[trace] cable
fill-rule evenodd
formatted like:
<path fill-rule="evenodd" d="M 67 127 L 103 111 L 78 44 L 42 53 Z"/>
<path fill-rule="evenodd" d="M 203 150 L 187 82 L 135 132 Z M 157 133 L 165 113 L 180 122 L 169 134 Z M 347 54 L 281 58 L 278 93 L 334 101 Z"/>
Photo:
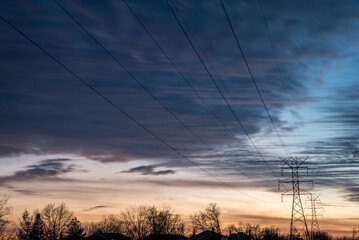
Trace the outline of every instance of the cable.
<path fill-rule="evenodd" d="M 230 26 L 231 30 L 233 34 L 238 47 L 244 60 L 246 66 L 259 96 L 267 114 L 270 121 L 273 127 L 284 150 L 289 157 L 291 155 L 284 142 L 280 134 L 277 129 L 273 120 L 270 114 L 266 104 L 260 91 L 251 71 L 248 63 L 245 56 L 243 51 L 239 43 L 239 41 L 235 32 L 232 24 L 229 17 L 223 2 L 223 0 L 220 0 L 220 2 L 224 11 L 226 18 Z"/>
<path fill-rule="evenodd" d="M 198 168 L 210 176 L 233 190 L 238 192 L 248 197 L 258 201 L 266 202 L 266 201 L 256 198 L 237 189 L 228 184 L 206 170 L 190 159 L 188 158 L 169 144 L 153 132 L 147 128 L 132 116 L 104 95 L 89 83 L 75 73 L 69 68 L 54 56 L 38 44 L 18 28 L 15 26 L 2 16 L 0 14 L 0 18 L 13 29 L 25 38 L 50 58 L 58 64 L 77 79 L 81 82 L 87 87 L 104 100 L 118 110 L 128 118 L 163 144 L 183 158 L 185 159 Z M 273 202 L 268 202 L 269 203 L 275 203 Z"/>
<path fill-rule="evenodd" d="M 210 107 L 194 88 L 190 82 L 188 80 L 182 73 L 168 55 L 156 40 L 152 34 L 129 5 L 127 1 L 123 0 L 129 10 L 134 17 L 142 27 L 149 36 L 151 39 L 163 54 L 171 65 L 172 65 L 180 76 L 187 84 L 201 101 L 207 109 L 220 123 L 225 129 L 227 129 L 234 139 L 236 139 L 241 146 L 250 153 L 251 153 L 239 140 L 228 127 L 226 127 L 224 123 Z M 258 182 L 243 172 L 234 165 L 229 162 L 221 156 L 228 165 L 236 169 L 242 174 L 256 183 L 264 187 L 269 187 L 262 184 Z M 215 151 L 214 152 L 218 155 Z M 201 141 L 203 141 L 202 138 Z"/>
<path fill-rule="evenodd" d="M 112 54 L 101 44 L 99 40 L 92 35 L 74 16 L 64 7 L 56 0 L 54 0 L 57 5 L 77 24 L 80 28 L 84 30 L 89 37 L 94 40 L 97 45 L 106 53 L 110 56 L 111 59 L 115 61 L 122 69 L 128 73 L 133 80 L 135 80 L 138 85 L 143 89 L 159 104 L 173 117 L 188 131 L 194 136 L 203 144 L 209 149 L 206 150 L 209 150 L 213 152 L 220 158 L 224 160 L 227 164 L 233 168 L 234 168 L 242 174 L 254 182 L 263 186 L 265 185 L 263 185 L 259 183 L 251 177 L 249 176 L 236 166 L 232 164 L 220 154 L 196 133 L 185 123 L 173 112 L 164 104 L 145 86 L 122 64 L 119 61 L 116 57 Z"/>
<path fill-rule="evenodd" d="M 185 27 L 185 29 L 186 27 L 190 36 L 191 36 L 198 47 L 199 51 L 201 51 L 205 59 L 209 64 L 212 70 L 218 79 L 222 84 L 227 93 L 230 97 L 230 99 L 234 102 L 236 102 L 234 98 L 224 83 L 222 79 L 219 75 L 209 59 L 208 58 L 204 51 L 202 49 L 195 36 L 192 32 L 188 25 L 186 23 L 180 12 L 176 6 L 174 5 L 175 10 L 180 13 L 178 15 L 180 19 L 183 23 Z M 232 132 L 232 136 L 239 142 L 241 146 L 255 158 L 255 160 L 259 161 L 258 159 L 253 152 L 249 150 L 242 144 L 241 143 L 237 137 L 236 138 Z M 244 113 L 239 109 L 238 109 L 241 114 L 245 117 Z"/>
<path fill-rule="evenodd" d="M 169 0 L 165 0 L 173 16 L 175 17 L 176 21 L 180 27 L 186 38 L 190 44 L 195 53 L 196 54 L 207 73 L 214 84 L 216 88 L 224 100 L 227 106 L 234 117 L 248 138 L 255 149 L 267 166 L 272 172 L 278 180 L 279 180 L 276 174 L 269 165 L 267 161 L 265 160 L 263 156 L 250 137 L 248 133 L 237 116 L 225 97 L 214 79 L 212 75 L 209 71 L 203 60 L 196 49 L 185 30 L 184 29 L 173 9 L 170 5 L 168 1 Z"/>
<path fill-rule="evenodd" d="M 273 42 L 269 29 L 269 25 L 265 16 L 265 15 L 261 0 L 258 0 L 260 5 L 261 11 L 265 25 L 267 33 L 271 47 L 276 64 L 280 77 L 286 96 L 288 102 L 290 107 L 291 113 L 292 116 L 297 130 L 302 141 L 304 143 L 302 135 L 298 124 L 296 119 L 291 101 L 289 97 L 288 92 L 280 66 L 278 62 L 277 55 L 274 46 Z"/>

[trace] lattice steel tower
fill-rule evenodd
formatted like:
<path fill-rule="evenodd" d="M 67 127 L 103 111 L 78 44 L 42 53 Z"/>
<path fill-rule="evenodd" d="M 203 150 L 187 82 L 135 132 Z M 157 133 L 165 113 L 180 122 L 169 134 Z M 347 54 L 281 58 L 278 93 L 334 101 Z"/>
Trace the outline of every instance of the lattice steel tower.
<path fill-rule="evenodd" d="M 319 233 L 320 231 L 319 225 L 317 217 L 321 215 L 317 213 L 317 209 L 323 209 L 323 208 L 319 206 L 321 203 L 319 199 L 319 195 L 310 194 L 307 199 L 310 203 L 311 215 L 310 213 L 311 219 L 311 239 L 313 240 L 314 237 L 316 233 Z"/>
<path fill-rule="evenodd" d="M 282 202 L 284 195 L 292 195 L 292 207 L 290 227 L 290 239 L 292 240 L 297 239 L 298 235 L 302 235 L 304 233 L 306 239 L 310 240 L 310 237 L 306 220 L 303 206 L 301 198 L 301 195 L 310 195 L 305 190 L 300 188 L 300 183 L 305 182 L 311 182 L 313 186 L 313 180 L 306 180 L 300 179 L 301 177 L 299 173 L 301 169 L 306 169 L 308 175 L 308 168 L 305 163 L 305 162 L 308 157 L 301 161 L 296 157 L 290 157 L 287 159 L 281 159 L 284 163 L 282 169 L 282 177 L 283 175 L 283 171 L 286 166 L 291 170 L 291 177 L 278 181 L 278 188 L 280 191 L 280 184 L 291 183 L 291 189 L 286 188 L 286 191 L 282 195 Z"/>

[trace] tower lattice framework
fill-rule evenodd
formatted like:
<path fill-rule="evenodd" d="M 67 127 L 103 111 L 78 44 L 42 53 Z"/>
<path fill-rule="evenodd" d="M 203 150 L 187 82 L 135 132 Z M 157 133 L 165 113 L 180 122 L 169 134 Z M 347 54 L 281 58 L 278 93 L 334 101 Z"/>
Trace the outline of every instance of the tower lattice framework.
<path fill-rule="evenodd" d="M 321 203 L 319 199 L 319 195 L 310 194 L 307 199 L 310 203 L 310 208 L 311 212 L 310 217 L 311 215 L 311 232 L 310 232 L 312 240 L 314 239 L 315 234 L 320 232 L 319 224 L 318 220 L 318 216 L 321 216 L 321 214 L 318 214 L 317 211 L 319 209 L 324 209 L 318 205 L 322 204 Z"/>
<path fill-rule="evenodd" d="M 291 184 L 291 188 L 286 188 L 285 192 L 282 195 L 282 202 L 283 200 L 283 196 L 288 195 L 292 196 L 292 206 L 290 226 L 290 239 L 293 240 L 300 236 L 304 236 L 308 240 L 310 240 L 310 236 L 307 223 L 302 201 L 301 199 L 301 195 L 308 195 L 310 194 L 300 187 L 300 183 L 309 182 L 313 185 L 313 181 L 309 180 L 303 179 L 300 173 L 302 169 L 307 169 L 306 173 L 308 174 L 308 168 L 305 163 L 308 157 L 301 161 L 296 157 L 290 157 L 286 159 L 281 159 L 284 163 L 282 169 L 282 175 L 285 167 L 290 168 L 291 176 L 278 182 L 278 188 L 280 189 L 281 184 L 285 186 L 286 185 Z"/>

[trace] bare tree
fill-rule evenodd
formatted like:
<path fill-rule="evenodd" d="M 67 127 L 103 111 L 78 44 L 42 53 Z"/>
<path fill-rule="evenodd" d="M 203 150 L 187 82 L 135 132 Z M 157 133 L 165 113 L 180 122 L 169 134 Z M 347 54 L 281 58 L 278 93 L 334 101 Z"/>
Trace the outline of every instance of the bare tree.
<path fill-rule="evenodd" d="M 279 228 L 277 228 L 273 226 L 264 228 L 263 229 L 261 232 L 261 239 L 264 240 L 275 240 L 279 239 Z M 316 237 L 315 239 L 317 239 Z"/>
<path fill-rule="evenodd" d="M 313 238 L 311 239 L 320 240 L 332 240 L 334 239 L 332 235 L 331 235 L 327 232 L 322 231 L 318 231 L 318 232 L 313 233 Z M 335 239 L 337 239 L 336 237 Z M 358 239 L 357 237 L 356 239 Z"/>
<path fill-rule="evenodd" d="M 11 209 L 8 205 L 9 196 L 8 196 L 5 195 L 0 198 L 0 236 L 3 236 L 3 233 L 5 229 L 5 227 L 8 222 L 5 217 L 11 213 Z"/>
<path fill-rule="evenodd" d="M 91 227 L 94 231 L 91 232 L 97 232 L 97 231 L 105 233 L 121 233 L 122 231 L 122 225 L 123 225 L 119 217 L 115 215 L 110 215 L 108 216 L 104 216 L 102 220 L 99 222 L 94 224 L 93 223 Z"/>
<path fill-rule="evenodd" d="M 199 231 L 212 230 L 218 233 L 221 233 L 221 217 L 220 219 L 221 212 L 220 208 L 214 203 L 210 203 L 208 207 L 204 211 L 200 211 L 190 216 L 192 222 L 193 234 L 195 234 Z"/>
<path fill-rule="evenodd" d="M 46 205 L 43 209 L 42 208 L 41 214 L 44 221 L 46 225 L 49 240 L 58 240 L 63 238 L 64 234 L 66 234 L 67 227 L 73 217 L 73 212 L 69 210 L 69 209 L 65 203 L 61 203 L 59 206 L 54 203 Z"/>
<path fill-rule="evenodd" d="M 132 239 L 142 239 L 148 235 L 150 234 L 150 227 L 148 223 L 148 213 L 149 207 L 145 206 L 135 206 L 133 207 L 127 208 L 126 210 L 122 211 L 120 215 L 120 219 L 122 223 L 124 228 L 124 232 L 123 233 Z"/>
<path fill-rule="evenodd" d="M 175 214 L 173 209 L 169 206 L 167 205 L 163 205 L 158 207 L 157 206 L 153 206 L 148 209 L 147 217 L 149 226 L 150 226 L 151 232 L 153 234 L 183 234 L 184 230 L 184 223 L 181 218 L 179 214 Z"/>
<path fill-rule="evenodd" d="M 229 231 L 232 233 L 237 233 L 242 232 L 248 235 L 255 240 L 256 240 L 260 239 L 261 231 L 261 229 L 259 225 L 253 225 L 249 223 L 245 223 L 241 222 L 236 226 L 237 225 L 233 225 L 229 226 Z"/>

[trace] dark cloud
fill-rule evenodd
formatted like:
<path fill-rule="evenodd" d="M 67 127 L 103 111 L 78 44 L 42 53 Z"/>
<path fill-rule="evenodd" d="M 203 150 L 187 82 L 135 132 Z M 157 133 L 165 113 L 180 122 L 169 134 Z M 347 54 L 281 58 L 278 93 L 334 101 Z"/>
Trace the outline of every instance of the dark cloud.
<path fill-rule="evenodd" d="M 17 189 L 13 191 L 20 193 L 24 195 L 34 195 L 38 194 L 34 191 L 26 189 Z"/>
<path fill-rule="evenodd" d="M 213 180 L 201 180 L 193 179 L 189 180 L 179 179 L 172 179 L 164 181 L 153 179 L 146 179 L 146 181 L 144 181 L 140 180 L 136 181 L 142 184 L 148 184 L 156 186 L 165 187 L 176 187 L 197 188 L 201 188 L 199 189 L 208 188 L 212 189 L 214 188 L 223 189 L 223 183 Z M 226 183 L 230 186 L 234 188 L 238 188 L 238 190 L 243 189 L 254 188 L 252 187 L 258 188 L 258 186 L 251 182 L 245 181 L 235 181 L 231 180 L 233 181 L 226 181 Z M 226 188 L 231 191 L 232 189 L 230 188 Z"/>
<path fill-rule="evenodd" d="M 109 208 L 111 207 L 104 205 L 99 205 L 97 206 L 96 206 L 86 209 L 80 212 L 86 212 L 98 209 Z"/>
<path fill-rule="evenodd" d="M 0 23 L 0 37 L 0 109 L 0 156 L 33 152 L 58 154 L 65 153 L 79 154 L 104 163 L 113 162 L 123 162 L 145 158 L 163 162 L 169 167 L 191 165 L 94 94 L 6 25 Z M 181 32 L 165 3 L 160 1 L 131 1 L 130 4 L 178 68 L 239 141 L 235 140 L 208 111 L 153 43 L 133 17 L 122 2 L 62 1 L 63 5 L 92 33 L 103 43 L 120 62 L 164 104 L 212 147 L 218 151 L 226 148 L 225 158 L 232 162 L 240 160 L 238 164 L 246 170 L 257 170 L 252 175 L 275 179 L 263 162 L 246 150 L 255 151 L 233 117 Z M 13 1 L 0 4 L 0 14 L 8 19 L 86 80 L 156 134 L 187 156 L 194 156 L 194 160 L 215 171 L 223 171 L 227 165 L 183 127 L 144 91 L 115 63 L 53 2 L 33 1 Z M 357 45 L 359 27 L 355 1 L 316 1 L 270 1 L 264 5 L 288 95 L 294 108 L 315 102 L 317 98 L 310 96 L 310 89 L 323 83 L 326 70 L 334 67 L 337 61 L 346 61 L 352 57 L 353 47 Z M 273 130 L 239 52 L 218 1 L 196 1 L 196 4 L 174 1 L 181 15 L 196 39 L 201 56 L 207 55 L 206 64 L 251 137 L 262 136 L 274 139 L 273 146 L 258 146 L 277 173 L 282 165 L 276 156 L 285 154 L 277 143 Z M 256 0 L 248 1 L 227 1 L 230 16 L 256 80 L 278 129 L 285 135 L 294 131 L 295 125 L 281 117 L 288 109 L 287 95 L 283 89 L 269 44 L 259 6 Z M 358 158 L 357 143 L 352 144 L 356 133 L 346 135 L 347 140 L 334 138 L 324 142 L 306 143 L 304 147 L 310 147 L 304 154 L 322 155 L 314 160 L 323 163 L 330 153 L 341 156 L 338 165 L 348 156 Z M 54 162 L 47 165 L 31 166 L 14 174 L 15 179 L 35 177 L 56 176 L 74 170 L 63 162 Z M 353 129 L 358 122 L 357 110 L 353 105 L 329 110 L 339 113 L 327 121 L 344 123 Z M 155 171 L 146 165 L 128 171 L 151 175 L 172 174 L 173 170 Z M 344 92 L 335 93 L 344 100 L 357 99 L 356 88 L 351 88 Z M 313 164 L 315 171 L 328 177 L 338 172 L 321 172 Z M 300 119 L 300 114 L 295 111 L 295 115 Z M 357 66 L 355 58 L 351 64 Z"/>
<path fill-rule="evenodd" d="M 341 187 L 345 189 L 343 197 L 348 200 L 357 202 L 359 200 L 356 188 L 351 187 L 357 185 L 358 181 L 359 167 L 358 168 L 359 158 L 358 150 L 359 148 L 359 130 L 358 126 L 359 120 L 358 108 L 356 103 L 359 99 L 357 93 L 359 89 L 357 82 L 346 83 L 351 87 L 340 88 L 336 90 L 337 94 L 330 99 L 330 103 L 319 110 L 327 116 L 318 123 L 328 126 L 328 131 L 336 133 L 328 137 L 324 138 L 320 141 L 312 142 L 306 150 L 300 154 L 309 154 L 315 157 L 309 163 L 311 174 L 317 184 L 322 186 Z"/>
<path fill-rule="evenodd" d="M 176 172 L 174 171 L 169 169 L 165 170 L 155 171 L 154 167 L 152 166 L 140 166 L 138 167 L 132 168 L 126 171 L 123 171 L 123 173 L 139 173 L 143 175 L 164 175 L 173 174 Z"/>
<path fill-rule="evenodd" d="M 353 187 L 347 187 L 345 191 L 349 193 L 345 195 L 345 197 L 346 199 L 352 202 L 359 202 L 359 187 L 351 186 Z"/>
<path fill-rule="evenodd" d="M 58 177 L 66 173 L 75 172 L 76 169 L 74 164 L 68 164 L 72 160 L 65 158 L 60 158 L 56 159 L 48 159 L 40 161 L 38 164 L 32 165 L 27 166 L 24 170 L 17 171 L 13 174 L 9 176 L 0 176 L 0 185 L 10 182 L 17 182 L 21 181 L 23 182 L 41 179 L 49 179 L 53 178 Z M 30 193 L 23 190 L 18 190 L 16 191 L 29 194 Z"/>
<path fill-rule="evenodd" d="M 2 96 L 11 104 L 8 121 L 17 119 L 17 128 L 8 128 L 7 134 L 21 133 L 25 138 L 20 142 L 14 139 L 19 148 L 26 148 L 29 141 L 45 151 L 51 152 L 74 151 L 79 151 L 88 156 L 102 160 L 96 155 L 113 155 L 101 161 L 125 161 L 140 155 L 155 157 L 160 156 L 178 158 L 130 122 L 72 79 L 57 81 L 68 76 L 45 57 L 23 41 L 10 31 L 9 38 L 15 40 L 27 50 L 23 59 L 13 59 L 13 63 L 19 64 L 24 61 L 27 73 L 17 75 L 12 70 L 11 63 L 6 66 L 5 76 L 14 80 L 12 84 L 7 84 L 8 91 Z M 203 106 L 193 93 L 165 59 L 139 26 L 122 3 L 103 5 L 101 11 L 94 5 L 65 3 L 66 6 L 72 9 L 73 13 L 93 31 L 100 31 L 98 35 L 107 47 L 122 45 L 131 48 L 112 48 L 115 54 L 161 101 L 211 144 L 226 144 L 233 141 Z M 89 39 L 73 23 L 56 5 L 49 4 L 45 7 L 35 2 L 29 5 L 29 11 L 38 9 L 45 16 L 49 18 L 49 22 L 45 25 L 38 19 L 33 19 L 33 30 L 35 38 L 40 37 L 46 32 L 47 42 L 50 48 L 81 74 L 128 111 L 143 121 L 148 127 L 175 146 L 192 152 L 203 146 L 147 95 Z M 234 121 L 228 110 L 196 59 L 192 59 L 193 53 L 175 24 L 166 6 L 161 4 L 139 5 L 134 2 L 133 7 L 148 25 L 167 51 L 173 52 L 174 60 L 179 67 L 217 114 L 221 116 L 228 126 L 239 136 L 243 134 Z M 230 87 L 233 91 L 241 94 L 230 100 L 236 109 L 246 115 L 248 122 L 261 122 L 267 120 L 253 87 L 245 73 L 231 73 L 234 69 L 219 74 L 223 80 L 221 87 L 228 91 Z M 272 106 L 274 118 L 280 126 L 280 120 L 276 116 L 282 105 L 280 96 L 275 96 L 268 98 L 278 102 Z M 120 32 L 107 26 L 108 16 L 97 24 L 93 19 L 97 20 L 110 15 L 116 19 Z M 260 131 L 259 124 L 250 124 L 244 119 L 244 124 L 251 134 Z M 144 11 L 147 7 L 161 13 L 150 21 L 145 21 L 149 16 Z M 195 24 L 193 31 L 204 35 L 197 40 L 201 43 L 213 29 L 202 29 L 198 32 Z M 199 5 L 203 10 L 214 14 L 213 3 L 207 6 L 204 2 Z M 233 41 L 228 31 L 224 38 L 217 34 L 218 40 Z M 207 46 L 202 46 L 209 58 L 216 53 L 209 50 Z M 178 35 L 176 46 L 167 39 Z M 66 31 L 58 35 L 51 30 L 56 28 Z M 4 13 L 12 17 L 12 9 L 8 7 Z M 13 56 L 13 52 L 4 49 L 5 55 Z M 27 62 L 34 56 L 39 63 Z M 168 35 L 158 34 L 159 31 L 169 31 Z M 223 21 L 222 16 L 216 13 L 216 19 Z M 238 74 L 243 74 L 243 81 L 236 78 Z M 23 8 L 24 20 L 29 12 Z M 28 28 L 21 23 L 23 19 L 18 19 L 21 27 Z M 156 23 L 168 19 L 165 25 Z M 135 41 L 140 35 L 145 41 Z M 66 35 L 74 35 L 73 39 L 67 39 Z M 50 74 L 43 72 L 44 65 Z M 24 76 L 30 77 L 33 81 L 29 82 Z M 48 81 L 52 81 L 51 85 L 43 85 Z M 197 16 L 188 16 L 188 21 Z M 34 143 L 34 134 L 39 141 Z M 6 125 L 13 125 L 5 119 Z M 14 48 L 6 47 L 14 50 L 18 49 L 15 44 Z M 3 31 L 9 31 L 4 25 Z M 109 8 L 117 11 L 108 12 Z M 200 23 L 206 19 L 199 18 Z M 122 19 L 118 19 L 119 11 Z M 48 141 L 42 141 L 45 137 Z"/>

